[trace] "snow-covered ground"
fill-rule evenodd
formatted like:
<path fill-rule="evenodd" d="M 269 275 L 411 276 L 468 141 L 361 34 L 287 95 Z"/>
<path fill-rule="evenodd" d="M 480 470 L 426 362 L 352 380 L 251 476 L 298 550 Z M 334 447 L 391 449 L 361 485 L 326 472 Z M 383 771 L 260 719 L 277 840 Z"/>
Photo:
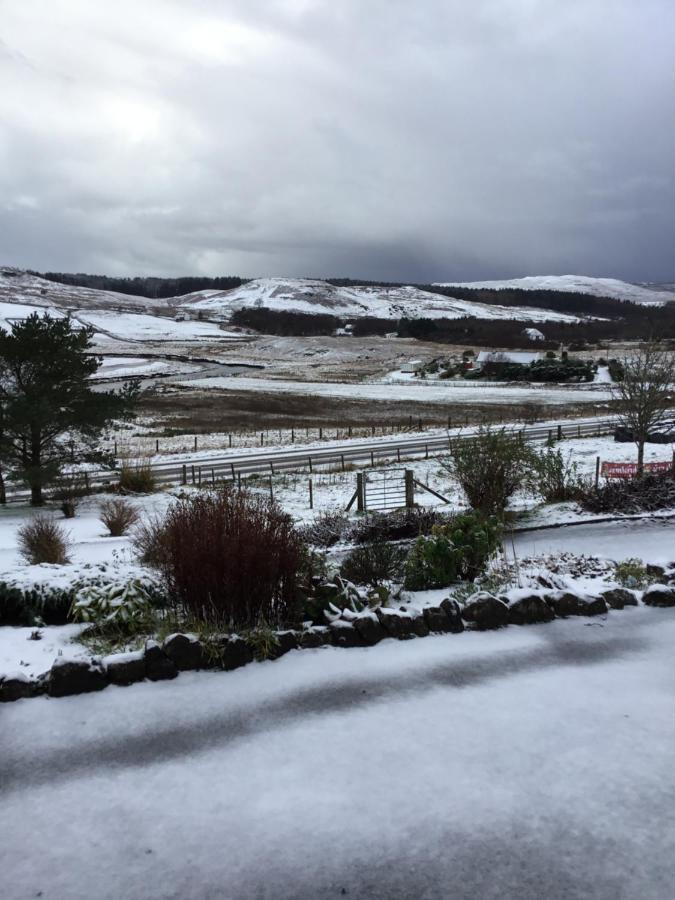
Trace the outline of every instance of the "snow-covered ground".
<path fill-rule="evenodd" d="M 0 627 L 0 674 L 10 677 L 23 676 L 34 678 L 50 670 L 54 660 L 60 657 L 67 659 L 90 658 L 92 653 L 82 644 L 75 640 L 85 626 L 80 624 L 69 624 L 61 626 L 51 626 L 39 629 L 28 627 Z"/>
<path fill-rule="evenodd" d="M 333 471 L 325 470 L 311 473 L 314 509 L 309 508 L 309 471 L 277 474 L 271 479 L 275 499 L 299 521 L 311 520 L 325 510 L 345 509 L 355 490 L 355 471 Z M 73 545 L 72 560 L 77 565 L 113 562 L 115 558 L 126 563 L 132 560 L 128 537 L 108 538 L 98 517 L 101 497 L 93 496 L 83 500 L 74 519 L 66 520 L 55 513 L 70 536 Z M 558 446 L 578 464 L 580 472 L 590 476 L 594 473 L 597 456 L 603 461 L 622 462 L 635 460 L 635 445 L 615 443 L 609 436 L 564 440 Z M 449 509 L 463 509 L 465 502 L 457 485 L 437 458 L 406 460 L 377 467 L 378 472 L 398 470 L 403 467 L 412 469 L 417 480 L 450 499 Z M 0 580 L 27 570 L 20 562 L 16 546 L 16 532 L 19 526 L 35 513 L 30 508 L 11 504 L 0 508 Z M 534 508 L 534 499 L 524 495 L 517 500 L 514 507 L 528 513 L 518 527 L 533 527 L 593 519 L 599 516 L 581 514 L 573 504 Z M 131 500 L 142 515 L 162 512 L 171 501 L 173 492 L 166 491 Z M 672 445 L 651 444 L 646 447 L 645 462 L 666 461 L 672 459 Z M 424 506 L 444 507 L 443 501 L 418 488 L 417 499 Z M 253 489 L 269 492 L 269 477 L 261 477 L 247 482 Z M 537 533 L 536 541 L 544 540 L 547 533 Z M 560 534 L 572 533 L 575 529 L 563 529 Z M 595 553 L 591 546 L 587 552 Z M 563 541 L 561 549 L 567 548 Z"/>
<path fill-rule="evenodd" d="M 335 897 L 482 900 L 669 900 L 675 876 L 672 840 L 674 717 L 672 713 L 672 649 L 675 642 L 675 611 L 641 608 L 612 613 L 602 621 L 571 620 L 495 633 L 434 636 L 421 641 L 386 641 L 371 649 L 301 651 L 230 673 L 184 673 L 175 681 L 108 689 L 100 694 L 22 701 L 3 708 L 0 867 L 4 900 L 41 896 L 64 900 L 152 900 L 202 900 L 206 898 L 322 900 Z"/>
<path fill-rule="evenodd" d="M 67 309 L 85 308 L 90 309 L 148 309 L 166 302 L 143 297 L 90 288 L 62 284 L 47 280 L 12 267 L 0 266 L 0 300 L 34 305 L 44 307 L 57 307 Z"/>
<path fill-rule="evenodd" d="M 176 321 L 172 318 L 127 312 L 123 313 L 99 310 L 94 312 L 79 310 L 75 314 L 78 321 L 92 326 L 98 331 L 118 339 L 128 341 L 223 341 L 242 338 L 240 334 L 224 331 L 214 323 L 188 320 L 184 321 Z"/>
<path fill-rule="evenodd" d="M 581 555 L 591 555 L 609 559 L 618 562 L 631 558 L 666 566 L 675 564 L 675 519 L 671 517 L 645 521 L 601 522 L 535 531 L 526 531 L 514 534 L 513 540 L 515 552 L 518 557 L 565 552 Z"/>
<path fill-rule="evenodd" d="M 450 287 L 501 289 L 508 288 L 526 290 L 547 290 L 567 292 L 575 292 L 601 296 L 643 304 L 660 306 L 669 301 L 675 301 L 675 293 L 634 284 L 612 278 L 602 278 L 574 275 L 546 276 L 530 276 L 512 279 L 471 282 L 439 282 L 437 286 Z"/>
<path fill-rule="evenodd" d="M 36 313 L 41 316 L 47 313 L 56 319 L 62 317 L 66 314 L 54 307 L 48 307 L 18 303 L 0 302 L 0 330 L 9 331 L 12 324 L 14 324 Z"/>
<path fill-rule="evenodd" d="M 156 375 L 190 374 L 200 371 L 202 367 L 198 364 L 192 364 L 174 360 L 152 359 L 137 357 L 108 356 L 102 359 L 101 365 L 93 377 L 96 380 L 116 378 L 146 377 Z"/>
<path fill-rule="evenodd" d="M 522 403 L 534 401 L 554 405 L 564 405 L 572 403 L 601 402 L 611 399 L 611 390 L 593 385 L 580 385 L 558 386 L 527 384 L 516 386 L 493 383 L 448 381 L 428 383 L 422 380 L 398 384 L 394 393 L 390 382 L 344 383 L 289 381 L 241 376 L 219 376 L 211 378 L 184 379 L 183 384 L 196 388 L 274 393 L 308 394 L 313 396 L 336 397 L 354 399 L 410 401 L 414 402 L 483 403 Z"/>

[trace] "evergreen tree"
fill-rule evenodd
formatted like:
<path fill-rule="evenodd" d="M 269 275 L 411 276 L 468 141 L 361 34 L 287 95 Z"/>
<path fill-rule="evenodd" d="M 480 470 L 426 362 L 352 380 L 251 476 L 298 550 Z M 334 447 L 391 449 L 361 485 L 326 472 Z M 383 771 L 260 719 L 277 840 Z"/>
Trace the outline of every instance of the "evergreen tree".
<path fill-rule="evenodd" d="M 43 488 L 58 476 L 66 462 L 100 459 L 102 455 L 97 452 L 97 440 L 101 431 L 111 420 L 131 416 L 138 393 L 138 382 L 131 383 L 118 392 L 93 390 L 90 378 L 100 366 L 101 359 L 90 353 L 93 329 L 74 325 L 69 317 L 56 318 L 35 314 L 13 325 L 10 332 L 0 332 L 0 470 L 22 480 L 30 487 L 32 505 L 43 503 Z"/>

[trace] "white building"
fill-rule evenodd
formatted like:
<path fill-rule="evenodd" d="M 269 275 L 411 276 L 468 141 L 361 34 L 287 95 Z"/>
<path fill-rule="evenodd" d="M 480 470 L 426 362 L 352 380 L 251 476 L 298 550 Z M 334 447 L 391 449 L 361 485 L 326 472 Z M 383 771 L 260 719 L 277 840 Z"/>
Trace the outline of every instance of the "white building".
<path fill-rule="evenodd" d="M 416 359 L 418 360 L 413 360 L 407 361 L 401 364 L 400 369 L 401 373 L 415 374 L 422 368 L 424 364 L 422 360 Z"/>

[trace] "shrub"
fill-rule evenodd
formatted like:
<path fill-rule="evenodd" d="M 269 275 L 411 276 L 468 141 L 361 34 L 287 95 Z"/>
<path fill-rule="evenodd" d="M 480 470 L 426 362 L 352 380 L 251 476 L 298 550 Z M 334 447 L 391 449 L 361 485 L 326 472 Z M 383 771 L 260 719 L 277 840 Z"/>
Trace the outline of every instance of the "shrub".
<path fill-rule="evenodd" d="M 596 491 L 594 487 L 589 485 L 587 490 L 580 499 L 580 503 L 583 508 L 596 513 L 607 512 L 632 513 L 670 509 L 675 506 L 675 478 L 669 475 L 650 474 L 638 479 L 609 481 Z"/>
<path fill-rule="evenodd" d="M 53 498 L 59 502 L 59 507 L 65 518 L 71 518 L 75 517 L 77 508 L 82 497 L 88 493 L 88 489 L 87 484 L 84 478 L 78 474 L 64 475 L 59 478 L 53 492 Z"/>
<path fill-rule="evenodd" d="M 52 519 L 39 513 L 18 529 L 18 547 L 20 555 L 27 563 L 32 565 L 44 563 L 62 565 L 69 562 L 68 552 L 69 548 L 68 535 L 60 525 Z"/>
<path fill-rule="evenodd" d="M 289 516 L 267 497 L 226 487 L 218 491 L 179 498 L 171 505 L 163 519 L 156 519 L 142 530 L 136 543 L 145 559 L 157 568 L 169 597 L 191 618 L 227 628 L 255 628 L 262 620 L 274 626 L 297 619 L 298 581 L 303 558 L 303 544 Z"/>
<path fill-rule="evenodd" d="M 252 650 L 254 657 L 257 661 L 263 661 L 269 659 L 275 651 L 279 645 L 279 640 L 276 633 L 266 622 L 262 621 L 258 626 L 247 633 L 245 637 L 246 642 Z"/>
<path fill-rule="evenodd" d="M 577 500 L 587 488 L 587 481 L 580 472 L 578 465 L 571 460 L 571 453 L 565 457 L 560 449 L 548 447 L 539 453 L 533 453 L 532 488 L 540 494 L 546 502 L 551 503 Z"/>
<path fill-rule="evenodd" d="M 503 513 L 512 495 L 527 482 L 533 467 L 533 453 L 516 435 L 504 429 L 493 429 L 481 427 L 473 439 L 453 442 L 451 446 L 452 455 L 447 467 L 457 480 L 464 491 L 471 507 L 486 516 Z"/>
<path fill-rule="evenodd" d="M 431 536 L 420 536 L 412 548 L 405 565 L 405 588 L 412 590 L 420 590 L 445 587 L 460 579 L 471 580 L 482 574 L 488 562 L 498 549 L 501 538 L 501 526 L 495 517 L 485 519 L 474 512 L 457 516 L 444 526 L 434 526 Z"/>
<path fill-rule="evenodd" d="M 150 593 L 140 580 L 134 579 L 129 581 L 100 585 L 90 584 L 77 591 L 71 609 L 71 618 L 75 621 L 90 623 L 101 629 L 114 630 L 129 633 L 142 630 L 152 621 L 152 605 Z"/>
<path fill-rule="evenodd" d="M 642 561 L 636 558 L 630 558 L 617 563 L 615 572 L 616 580 L 623 586 L 627 588 L 640 589 L 648 586 L 653 580 L 648 574 L 645 566 Z"/>
<path fill-rule="evenodd" d="M 26 599 L 25 593 L 20 588 L 5 582 L 0 582 L 0 626 L 28 626 L 34 624 L 33 612 Z"/>
<path fill-rule="evenodd" d="M 356 548 L 346 557 L 341 566 L 340 573 L 343 578 L 355 583 L 377 587 L 384 582 L 398 580 L 401 576 L 407 553 L 406 549 L 396 544 L 380 539 Z"/>
<path fill-rule="evenodd" d="M 159 570 L 167 554 L 167 533 L 163 526 L 165 521 L 160 515 L 155 514 L 137 522 L 132 538 L 132 542 L 141 563 Z"/>
<path fill-rule="evenodd" d="M 420 536 L 415 543 L 408 556 L 405 567 L 404 586 L 410 590 L 421 590 L 445 587 L 455 582 L 458 578 L 460 551 L 454 547 L 449 537 L 442 529 L 438 528 L 429 536 Z"/>
<path fill-rule="evenodd" d="M 0 582 L 0 625 L 28 626 L 33 625 L 61 625 L 67 622 L 75 591 L 48 584 L 38 584 L 28 587 L 9 582 Z"/>
<path fill-rule="evenodd" d="M 80 592 L 108 589 L 111 585 L 121 583 L 115 573 L 107 571 L 105 566 L 99 566 L 99 573 L 72 581 L 65 587 L 48 582 L 42 582 L 25 584 L 20 577 L 0 583 L 0 625 L 22 625 L 26 626 L 61 625 L 71 620 L 71 610 Z M 143 586 L 154 608 L 161 606 L 163 598 L 156 584 L 148 578 Z"/>
<path fill-rule="evenodd" d="M 351 530 L 349 536 L 355 543 L 367 543 L 380 540 L 401 540 L 415 538 L 421 534 L 429 534 L 434 525 L 447 522 L 448 516 L 433 509 L 417 508 L 408 508 L 387 513 L 374 513 L 354 525 Z"/>
<path fill-rule="evenodd" d="M 153 493 L 156 489 L 156 482 L 155 477 L 149 462 L 131 463 L 124 461 L 121 466 L 120 470 L 119 491 L 129 493 Z"/>
<path fill-rule="evenodd" d="M 99 517 L 104 526 L 108 529 L 110 536 L 117 537 L 124 535 L 132 525 L 136 524 L 139 518 L 138 513 L 134 507 L 127 501 L 121 498 L 110 498 L 103 501 L 101 505 Z"/>
<path fill-rule="evenodd" d="M 302 539 L 308 543 L 322 547 L 331 547 L 342 539 L 349 525 L 349 518 L 342 510 L 328 510 L 322 512 L 311 522 L 299 529 Z"/>

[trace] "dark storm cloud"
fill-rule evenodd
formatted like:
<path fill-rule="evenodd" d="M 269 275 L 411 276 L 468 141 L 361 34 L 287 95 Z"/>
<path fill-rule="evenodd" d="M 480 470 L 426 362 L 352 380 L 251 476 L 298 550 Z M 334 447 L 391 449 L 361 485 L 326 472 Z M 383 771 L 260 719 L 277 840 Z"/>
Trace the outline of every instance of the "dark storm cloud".
<path fill-rule="evenodd" d="M 548 272 L 579 272 L 641 280 L 675 278 L 675 65 L 675 6 L 671 0 L 433 0 L 413 4 L 399 0 L 149 0 L 96 4 L 82 0 L 0 0 L 0 261 L 34 267 L 129 273 L 347 274 L 396 280 L 470 279 Z"/>

